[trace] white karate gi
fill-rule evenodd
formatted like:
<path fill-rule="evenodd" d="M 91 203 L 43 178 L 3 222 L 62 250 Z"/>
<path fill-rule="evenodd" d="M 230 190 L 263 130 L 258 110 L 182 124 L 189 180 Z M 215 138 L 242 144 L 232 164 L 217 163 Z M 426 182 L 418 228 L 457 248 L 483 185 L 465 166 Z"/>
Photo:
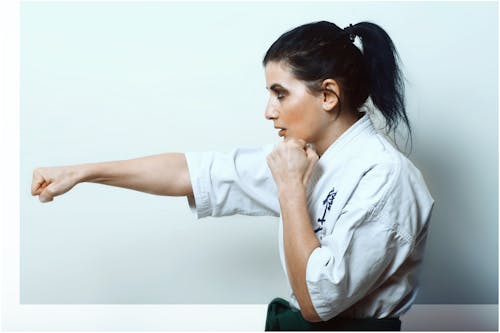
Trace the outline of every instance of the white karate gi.
<path fill-rule="evenodd" d="M 308 261 L 306 271 L 306 282 L 314 308 L 322 320 L 326 321 L 336 316 L 355 318 L 371 317 L 375 318 L 398 317 L 405 313 L 413 303 L 417 294 L 419 269 L 422 261 L 429 222 L 434 202 L 419 170 L 384 137 L 376 131 L 367 113 L 335 141 L 320 158 L 307 189 L 307 204 L 313 229 L 322 245 L 313 251 Z M 280 216 L 280 208 L 275 183 L 265 158 L 272 151 L 274 144 L 263 147 L 235 149 L 228 153 L 207 152 L 203 153 L 185 153 L 194 195 L 187 198 L 198 219 L 208 216 L 223 216 L 235 214 Z M 282 266 L 287 275 L 283 243 L 283 220 L 279 219 L 279 247 Z M 296 298 L 290 286 L 292 307 L 300 308 Z"/>

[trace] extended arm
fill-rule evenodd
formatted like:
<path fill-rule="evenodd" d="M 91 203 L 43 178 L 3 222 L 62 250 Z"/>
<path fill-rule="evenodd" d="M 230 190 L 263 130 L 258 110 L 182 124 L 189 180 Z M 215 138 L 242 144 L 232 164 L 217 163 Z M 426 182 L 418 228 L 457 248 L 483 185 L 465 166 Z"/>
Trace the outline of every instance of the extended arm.
<path fill-rule="evenodd" d="M 90 182 L 126 188 L 158 195 L 173 196 L 181 196 L 193 194 L 186 160 L 183 153 L 166 153 L 161 154 L 126 160 L 84 164 L 69 166 L 38 168 L 33 171 L 32 195 L 38 195 L 41 202 L 52 201 L 55 196 L 60 195 L 68 191 L 77 184 L 83 182 Z"/>

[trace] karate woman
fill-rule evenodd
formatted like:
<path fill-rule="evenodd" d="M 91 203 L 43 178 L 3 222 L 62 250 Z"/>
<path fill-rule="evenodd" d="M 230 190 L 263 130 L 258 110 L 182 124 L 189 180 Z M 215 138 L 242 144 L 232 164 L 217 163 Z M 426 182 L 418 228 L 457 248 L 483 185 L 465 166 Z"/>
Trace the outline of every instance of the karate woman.
<path fill-rule="evenodd" d="M 235 149 L 228 153 L 168 153 L 129 160 L 36 169 L 33 174 L 32 195 L 38 195 L 41 202 L 47 202 L 68 191 L 80 182 L 91 182 L 127 188 L 159 195 L 188 197 L 189 204 L 198 218 L 237 214 L 279 216 L 279 246 L 282 265 L 290 285 L 290 302 L 277 297 L 268 306 L 266 330 L 400 330 L 400 316 L 408 310 L 414 301 L 418 290 L 418 273 L 422 261 L 429 222 L 434 202 L 418 169 L 383 135 L 376 130 L 370 117 L 371 112 L 365 105 L 369 96 L 385 120 L 387 132 L 395 131 L 399 124 L 405 125 L 411 137 L 411 128 L 405 111 L 404 86 L 397 62 L 397 52 L 390 38 L 382 28 L 370 22 L 362 22 L 342 29 L 333 23 L 322 21 L 303 25 L 285 33 L 269 48 L 263 60 L 267 88 L 271 94 L 264 114 L 284 139 L 277 144 L 256 148 Z M 360 37 L 362 50 L 353 43 L 356 36 Z"/>

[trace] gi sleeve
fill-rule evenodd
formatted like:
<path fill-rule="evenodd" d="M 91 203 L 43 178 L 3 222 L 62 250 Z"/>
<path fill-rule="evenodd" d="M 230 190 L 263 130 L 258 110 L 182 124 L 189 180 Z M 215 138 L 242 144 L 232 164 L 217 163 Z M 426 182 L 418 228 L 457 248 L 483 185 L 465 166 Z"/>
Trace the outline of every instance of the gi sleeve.
<path fill-rule="evenodd" d="M 395 175 L 396 171 L 394 166 L 376 166 L 361 178 L 356 189 L 342 210 L 332 232 L 324 237 L 320 246 L 313 251 L 308 260 L 306 271 L 306 282 L 313 305 L 320 318 L 325 321 L 336 316 L 378 287 L 387 277 L 392 272 L 396 271 L 411 250 L 411 237 L 398 227 L 397 218 L 398 210 L 392 207 L 393 203 L 389 198 L 397 183 Z"/>
<path fill-rule="evenodd" d="M 266 156 L 272 151 L 274 144 L 258 148 L 237 148 L 227 153 L 211 152 L 196 153 L 192 152 L 185 154 L 187 162 L 193 191 L 193 195 L 188 197 L 189 206 L 199 219 L 208 216 L 216 217 L 237 214 L 257 216 L 267 215 L 280 216 L 279 204 L 276 185 L 267 164 Z"/>

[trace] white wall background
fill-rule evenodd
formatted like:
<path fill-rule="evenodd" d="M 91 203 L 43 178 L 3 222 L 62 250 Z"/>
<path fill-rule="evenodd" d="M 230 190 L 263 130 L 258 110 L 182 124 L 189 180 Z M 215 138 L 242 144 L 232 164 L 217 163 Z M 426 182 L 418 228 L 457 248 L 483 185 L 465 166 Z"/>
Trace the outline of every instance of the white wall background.
<path fill-rule="evenodd" d="M 408 112 L 414 128 L 414 152 L 410 157 L 423 173 L 436 202 L 422 275 L 422 287 L 416 303 L 498 303 L 498 101 L 498 30 L 497 3 L 437 2 L 375 2 L 131 3 L 21 3 L 21 107 L 20 112 L 21 168 L 20 172 L 21 204 L 21 304 L 113 303 L 252 303 L 265 304 L 278 295 L 287 298 L 286 282 L 279 263 L 276 218 L 233 217 L 195 221 L 184 198 L 169 198 L 95 184 L 82 184 L 46 205 L 30 195 L 31 174 L 35 167 L 127 159 L 170 151 L 228 150 L 236 146 L 253 146 L 277 141 L 276 132 L 263 116 L 267 94 L 261 60 L 266 50 L 280 34 L 300 24 L 324 19 L 343 27 L 365 20 L 379 24 L 390 34 L 403 60 L 407 83 Z"/>

